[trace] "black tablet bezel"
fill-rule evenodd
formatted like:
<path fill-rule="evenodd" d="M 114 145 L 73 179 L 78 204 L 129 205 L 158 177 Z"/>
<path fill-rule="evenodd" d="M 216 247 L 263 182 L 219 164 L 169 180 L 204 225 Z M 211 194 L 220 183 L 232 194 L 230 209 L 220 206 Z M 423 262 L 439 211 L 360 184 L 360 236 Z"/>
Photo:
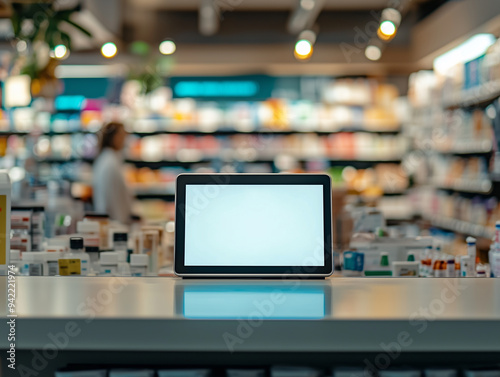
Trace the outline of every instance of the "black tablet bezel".
<path fill-rule="evenodd" d="M 242 276 L 327 276 L 333 272 L 332 251 L 332 209 L 331 178 L 325 174 L 182 174 L 177 177 L 176 184 L 175 223 L 174 272 L 180 276 Z M 324 221 L 324 266 L 319 266 L 184 266 L 185 244 L 185 206 L 186 188 L 187 184 L 194 185 L 266 185 L 323 185 Z"/>

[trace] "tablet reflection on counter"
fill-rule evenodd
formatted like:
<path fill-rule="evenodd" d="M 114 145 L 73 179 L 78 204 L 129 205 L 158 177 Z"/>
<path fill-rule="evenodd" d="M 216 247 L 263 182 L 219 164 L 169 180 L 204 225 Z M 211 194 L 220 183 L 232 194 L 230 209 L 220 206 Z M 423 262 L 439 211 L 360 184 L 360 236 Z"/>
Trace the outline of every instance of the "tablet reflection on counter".
<path fill-rule="evenodd" d="M 327 300 L 324 288 L 320 286 L 298 286 L 293 288 L 276 285 L 222 285 L 208 286 L 189 285 L 178 287 L 179 310 L 181 315 L 190 319 L 237 319 L 253 317 L 265 319 L 300 320 L 322 319 L 326 316 Z"/>

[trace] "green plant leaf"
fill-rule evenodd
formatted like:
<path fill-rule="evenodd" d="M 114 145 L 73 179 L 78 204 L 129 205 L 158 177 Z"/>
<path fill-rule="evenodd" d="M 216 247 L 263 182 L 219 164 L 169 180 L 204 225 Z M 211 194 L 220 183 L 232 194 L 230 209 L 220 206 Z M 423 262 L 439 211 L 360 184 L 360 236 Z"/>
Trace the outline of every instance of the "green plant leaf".
<path fill-rule="evenodd" d="M 62 44 L 64 44 L 70 51 L 71 49 L 71 40 L 70 36 L 66 33 L 64 32 L 60 32 L 60 37 Z"/>
<path fill-rule="evenodd" d="M 21 20 L 19 16 L 16 12 L 13 12 L 13 13 L 11 17 L 11 21 L 13 29 L 14 34 L 17 38 L 21 38 L 20 31 L 21 33 Z"/>
<path fill-rule="evenodd" d="M 87 30 L 81 26 L 71 20 L 67 19 L 68 20 L 63 20 L 66 22 L 71 25 L 75 28 L 79 30 L 83 33 L 89 37 L 92 37 L 91 33 Z"/>

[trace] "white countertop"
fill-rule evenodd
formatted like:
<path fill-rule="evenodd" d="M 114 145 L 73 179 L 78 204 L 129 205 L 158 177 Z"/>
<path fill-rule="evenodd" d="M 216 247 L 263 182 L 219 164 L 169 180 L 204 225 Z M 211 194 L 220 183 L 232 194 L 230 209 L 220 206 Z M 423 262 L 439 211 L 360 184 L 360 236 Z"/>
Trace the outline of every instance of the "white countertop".
<path fill-rule="evenodd" d="M 500 279 L 407 279 L 385 278 L 339 278 L 309 281 L 255 280 L 184 280 L 172 278 L 38 277 L 18 277 L 16 281 L 17 347 L 21 349 L 39 348 L 51 341 L 50 335 L 66 332 L 70 335 L 66 349 L 188 351 L 320 351 L 328 352 L 375 351 L 392 342 L 400 342 L 403 351 L 487 351 L 500 352 L 500 337 L 487 334 L 500 334 Z M 0 299 L 6 303 L 6 277 L 0 277 Z M 6 335 L 0 338 L 0 348 L 4 348 L 7 342 Z M 0 314 L 5 317 L 7 308 L 1 306 Z"/>

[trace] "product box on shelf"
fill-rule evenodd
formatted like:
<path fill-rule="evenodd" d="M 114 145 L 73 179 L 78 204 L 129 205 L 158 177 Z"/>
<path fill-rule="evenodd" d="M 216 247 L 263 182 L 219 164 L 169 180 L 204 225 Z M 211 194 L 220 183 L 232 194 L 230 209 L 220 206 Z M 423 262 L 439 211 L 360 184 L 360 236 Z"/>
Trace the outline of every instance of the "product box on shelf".
<path fill-rule="evenodd" d="M 10 248 L 10 219 L 11 197 L 11 183 L 8 174 L 4 172 L 0 172 L 0 275 L 7 275 L 7 271 L 9 262 Z"/>

